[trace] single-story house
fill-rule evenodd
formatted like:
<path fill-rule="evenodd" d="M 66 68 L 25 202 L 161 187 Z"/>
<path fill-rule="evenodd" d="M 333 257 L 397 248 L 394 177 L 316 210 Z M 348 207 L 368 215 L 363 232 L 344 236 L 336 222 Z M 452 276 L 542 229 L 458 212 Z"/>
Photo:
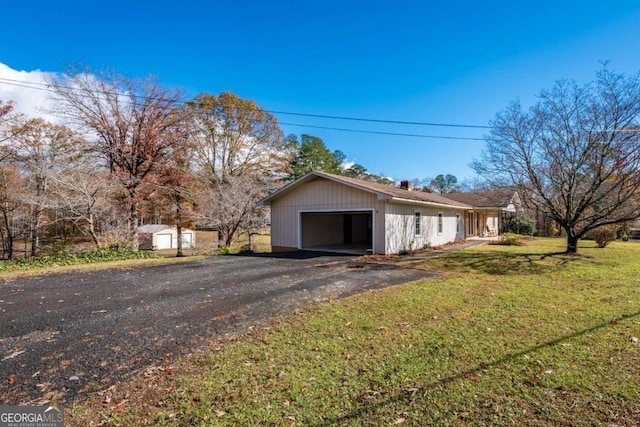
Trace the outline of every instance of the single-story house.
<path fill-rule="evenodd" d="M 153 249 L 151 250 L 177 248 L 178 238 L 177 227 L 163 224 L 149 224 L 138 227 L 138 231 L 139 245 L 141 249 Z M 182 227 L 182 248 L 189 248 L 195 246 L 195 231 Z"/>
<path fill-rule="evenodd" d="M 488 237 L 502 234 L 504 226 L 504 222 L 512 217 L 521 215 L 524 211 L 523 205 L 517 192 L 511 189 L 498 189 L 464 193 L 460 192 L 446 194 L 447 199 L 454 200 L 474 207 L 466 212 L 466 237 Z"/>
<path fill-rule="evenodd" d="M 271 243 L 273 252 L 305 249 L 382 254 L 398 253 L 407 250 L 440 245 L 466 238 L 464 221 L 466 212 L 474 208 L 470 205 L 435 194 L 410 189 L 408 182 L 398 187 L 317 171 L 313 171 L 266 197 L 260 203 L 271 206 Z"/>

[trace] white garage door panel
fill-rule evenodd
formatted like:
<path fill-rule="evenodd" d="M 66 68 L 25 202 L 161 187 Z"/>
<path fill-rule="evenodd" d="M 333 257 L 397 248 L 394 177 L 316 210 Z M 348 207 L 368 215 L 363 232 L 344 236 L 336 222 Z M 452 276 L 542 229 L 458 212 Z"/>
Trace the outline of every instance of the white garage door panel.
<path fill-rule="evenodd" d="M 172 247 L 172 235 L 170 234 L 158 234 L 156 237 L 156 245 L 157 249 L 168 249 Z"/>
<path fill-rule="evenodd" d="M 182 246 L 185 247 L 191 247 L 192 243 L 192 233 L 183 233 L 182 236 Z"/>

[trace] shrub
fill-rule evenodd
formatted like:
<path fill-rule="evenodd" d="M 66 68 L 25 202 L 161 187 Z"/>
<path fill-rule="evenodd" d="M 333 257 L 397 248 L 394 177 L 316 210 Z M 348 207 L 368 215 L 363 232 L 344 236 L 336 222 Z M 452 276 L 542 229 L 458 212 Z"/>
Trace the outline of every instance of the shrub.
<path fill-rule="evenodd" d="M 507 232 L 500 236 L 500 238 L 496 243 L 496 244 L 505 245 L 512 245 L 519 246 L 523 245 L 522 238 L 523 240 L 523 236 L 519 234 L 515 233 Z"/>
<path fill-rule="evenodd" d="M 254 252 L 251 246 L 247 243 L 242 246 L 239 251 L 240 254 L 250 254 L 254 253 Z"/>
<path fill-rule="evenodd" d="M 619 227 L 615 225 L 607 225 L 596 228 L 590 234 L 596 242 L 599 248 L 605 248 L 608 244 L 616 239 Z"/>
<path fill-rule="evenodd" d="M 228 255 L 230 252 L 230 248 L 226 245 L 220 245 L 218 248 L 218 254 L 223 255 Z"/>
<path fill-rule="evenodd" d="M 23 271 L 40 268 L 69 265 L 85 264 L 99 262 L 104 262 L 120 260 L 157 258 L 156 254 L 150 251 L 139 251 L 107 249 L 90 252 L 85 252 L 54 256 L 40 256 L 0 261 L 0 272 Z"/>
<path fill-rule="evenodd" d="M 504 231 L 507 233 L 512 233 L 516 234 L 533 236 L 537 233 L 536 226 L 536 220 L 528 217 L 515 217 L 505 222 L 504 227 Z"/>

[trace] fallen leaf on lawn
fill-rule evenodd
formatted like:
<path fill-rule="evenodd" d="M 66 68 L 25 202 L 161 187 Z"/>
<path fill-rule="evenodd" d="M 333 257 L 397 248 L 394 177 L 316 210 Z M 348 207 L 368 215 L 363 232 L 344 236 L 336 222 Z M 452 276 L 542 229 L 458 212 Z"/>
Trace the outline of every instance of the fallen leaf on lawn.
<path fill-rule="evenodd" d="M 398 425 L 404 423 L 406 419 L 401 417 L 401 418 L 396 419 L 393 424 L 396 425 Z"/>
<path fill-rule="evenodd" d="M 225 415 L 225 412 L 221 410 L 215 410 L 216 416 L 220 418 L 221 417 Z"/>
<path fill-rule="evenodd" d="M 16 380 L 16 377 L 13 375 L 9 375 L 7 378 L 8 383 L 11 385 L 15 384 Z"/>

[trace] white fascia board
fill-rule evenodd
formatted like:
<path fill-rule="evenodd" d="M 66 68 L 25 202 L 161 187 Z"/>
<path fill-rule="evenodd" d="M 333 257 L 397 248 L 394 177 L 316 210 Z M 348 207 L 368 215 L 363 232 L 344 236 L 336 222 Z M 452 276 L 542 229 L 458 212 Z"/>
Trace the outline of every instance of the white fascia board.
<path fill-rule="evenodd" d="M 441 203 L 424 201 L 420 201 L 416 200 L 393 197 L 389 200 L 400 203 L 412 204 L 417 205 L 429 206 L 441 208 L 456 209 L 468 210 L 473 209 L 471 206 L 452 205 Z"/>

